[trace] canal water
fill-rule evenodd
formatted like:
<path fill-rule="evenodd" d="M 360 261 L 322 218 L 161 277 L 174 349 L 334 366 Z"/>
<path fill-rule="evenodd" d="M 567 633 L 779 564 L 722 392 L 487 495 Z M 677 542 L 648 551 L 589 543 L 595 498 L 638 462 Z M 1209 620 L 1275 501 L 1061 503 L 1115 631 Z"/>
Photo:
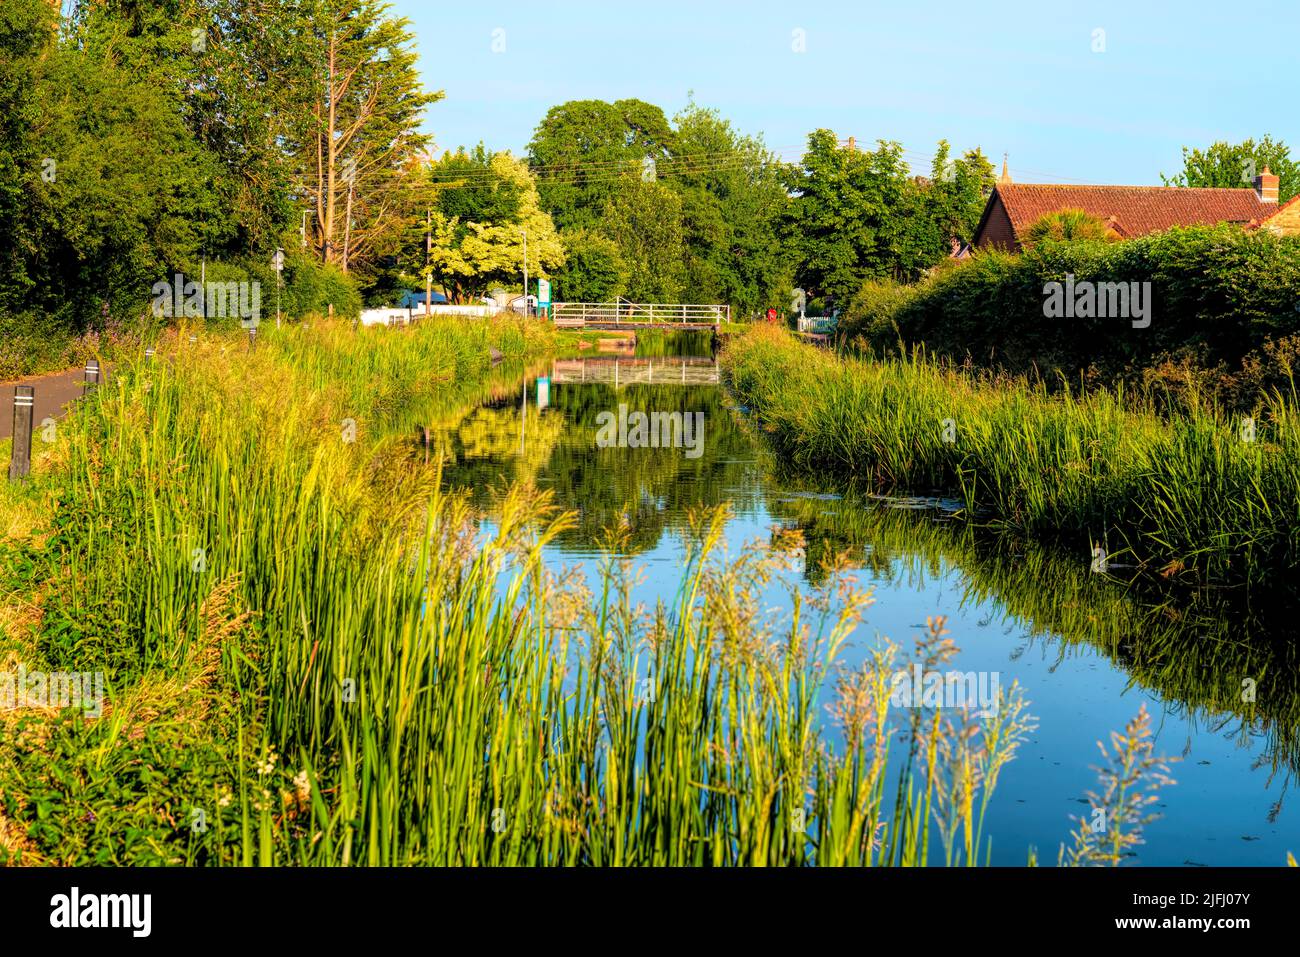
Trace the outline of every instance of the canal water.
<path fill-rule="evenodd" d="M 559 505 L 578 511 L 578 525 L 558 538 L 545 557 L 557 570 L 580 566 L 593 577 L 607 529 L 628 522 L 625 553 L 642 570 L 636 596 L 651 609 L 659 598 L 671 605 L 681 579 L 688 510 L 727 503 L 732 511 L 724 542 L 732 555 L 752 541 L 770 542 L 774 529 L 799 530 L 806 540 L 806 558 L 796 575 L 810 591 L 822 580 L 823 557 L 849 555 L 859 587 L 874 589 L 874 600 L 842 660 L 851 667 L 884 635 L 908 652 L 931 616 L 944 616 L 959 653 L 944 669 L 994 675 L 1002 688 L 1020 683 L 1038 726 L 999 779 L 985 822 L 993 864 L 1024 865 L 1031 847 L 1048 864 L 1088 810 L 1087 791 L 1098 791 L 1099 742 L 1106 742 L 1145 706 L 1153 718 L 1157 753 L 1177 759 L 1157 806 L 1132 863 L 1151 865 L 1283 865 L 1288 850 L 1300 854 L 1300 814 L 1289 791 L 1300 765 L 1300 673 L 1293 642 L 1267 615 L 1202 596 L 1171 596 L 1092 571 L 1089 559 L 980 535 L 948 519 L 950 504 L 941 497 L 883 498 L 824 477 L 791 474 L 778 467 L 744 413 L 730 402 L 711 356 L 595 356 L 555 362 L 446 424 L 448 485 L 469 489 L 483 507 L 502 480 L 528 480 L 553 491 Z M 641 444 L 636 413 L 680 416 L 683 427 L 665 447 Z M 789 595 L 773 587 L 768 614 L 789 617 Z"/>

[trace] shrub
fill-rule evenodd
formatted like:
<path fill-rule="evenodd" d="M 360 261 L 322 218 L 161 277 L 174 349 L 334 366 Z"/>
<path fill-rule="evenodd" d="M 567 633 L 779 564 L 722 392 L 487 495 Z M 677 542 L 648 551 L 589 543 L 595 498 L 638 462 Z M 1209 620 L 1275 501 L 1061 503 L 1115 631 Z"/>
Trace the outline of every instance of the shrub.
<path fill-rule="evenodd" d="M 1090 241 L 1117 241 L 1120 237 L 1105 221 L 1080 209 L 1067 209 L 1043 215 L 1028 227 L 1023 238 L 1024 247 L 1032 248 L 1049 241 L 1067 242 Z"/>
<path fill-rule="evenodd" d="M 350 318 L 358 316 L 362 305 L 359 287 L 352 277 L 335 266 L 320 263 L 309 257 L 297 255 L 287 257 L 284 277 L 285 287 L 282 291 L 285 313 L 297 319 L 310 314 L 327 314 L 332 303 L 335 316 Z"/>
<path fill-rule="evenodd" d="M 983 250 L 957 268 L 942 271 L 902 293 L 872 285 L 861 292 L 845 330 L 861 344 L 875 349 L 923 344 L 934 354 L 1018 372 L 1058 373 L 1072 379 L 1141 380 L 1149 369 L 1168 364 L 1210 371 L 1229 389 L 1252 377 L 1264 385 L 1278 385 L 1285 372 L 1285 339 L 1300 332 L 1300 239 L 1226 226 L 1180 228 L 1116 243 L 1047 241 L 1020 254 Z M 1150 282 L 1152 310 L 1149 328 L 1136 328 L 1124 318 L 1046 318 L 1044 285 L 1064 281 L 1069 274 L 1079 282 Z"/>

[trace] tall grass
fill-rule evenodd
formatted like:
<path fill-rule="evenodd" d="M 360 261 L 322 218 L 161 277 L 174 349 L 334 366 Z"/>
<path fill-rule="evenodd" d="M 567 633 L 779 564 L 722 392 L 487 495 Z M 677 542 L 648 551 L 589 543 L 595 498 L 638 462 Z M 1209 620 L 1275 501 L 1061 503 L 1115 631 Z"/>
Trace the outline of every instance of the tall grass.
<path fill-rule="evenodd" d="M 859 478 L 879 490 L 950 490 L 966 503 L 966 518 L 1032 536 L 1064 539 L 1088 558 L 1092 548 L 1102 548 L 1107 562 L 1138 564 L 1203 583 L 1283 583 L 1300 557 L 1300 445 L 1294 396 L 1266 395 L 1249 423 L 1199 403 L 1165 420 L 1124 392 L 1053 395 L 1023 380 L 977 382 L 921 359 L 882 361 L 843 359 L 804 346 L 782 331 L 760 328 L 728 346 L 723 368 L 740 402 L 750 408 L 778 451 L 796 465 Z"/>
<path fill-rule="evenodd" d="M 888 642 L 856 673 L 839 668 L 838 654 L 871 600 L 836 573 L 810 601 L 793 592 L 794 616 L 782 624 L 761 614 L 763 591 L 798 555 L 794 542 L 725 557 L 719 551 L 726 511 L 700 512 L 689 529 L 681 588 L 674 600 L 645 610 L 632 597 L 636 575 L 614 530 L 592 594 L 577 578 L 559 577 L 542 563 L 542 549 L 575 520 L 532 487 L 501 488 L 488 526 L 385 426 L 402 419 L 367 387 L 376 368 L 416 391 L 425 368 L 398 353 L 478 355 L 483 329 L 430 326 L 399 335 L 392 354 L 362 355 L 367 342 L 383 353 L 390 339 L 348 340 L 335 331 L 270 333 L 250 352 L 230 340 L 170 341 L 153 364 L 133 362 L 83 404 L 60 434 L 59 459 L 46 477 L 60 497 L 51 537 L 31 555 L 45 592 L 37 635 L 43 659 L 56 668 L 107 671 L 111 698 L 102 719 L 72 713 L 21 717 L 0 752 L 4 816 L 24 822 L 27 859 L 70 863 L 568 865 L 900 865 L 981 863 L 982 814 L 1002 768 L 1031 727 L 1015 687 L 986 715 L 917 710 L 900 729 L 889 720 L 889 676 L 910 660 Z M 939 619 L 913 654 L 933 666 L 952 654 Z M 348 442 L 338 428 L 347 413 L 372 424 Z M 897 731 L 906 749 L 900 772 L 886 780 Z M 831 722 L 819 713 L 822 688 L 836 689 Z"/>

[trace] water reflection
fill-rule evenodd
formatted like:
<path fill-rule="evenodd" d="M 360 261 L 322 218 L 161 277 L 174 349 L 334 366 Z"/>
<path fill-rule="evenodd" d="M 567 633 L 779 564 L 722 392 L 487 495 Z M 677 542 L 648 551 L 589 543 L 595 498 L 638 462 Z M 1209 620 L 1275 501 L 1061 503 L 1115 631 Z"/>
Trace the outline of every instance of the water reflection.
<path fill-rule="evenodd" d="M 1184 759 L 1139 858 L 1146 864 L 1277 864 L 1300 843 L 1295 814 L 1285 809 L 1285 795 L 1300 764 L 1300 662 L 1288 628 L 1294 609 L 1224 593 L 1173 594 L 1144 581 L 1122 582 L 1091 573 L 1088 559 L 992 535 L 947 519 L 957 504 L 940 498 L 884 498 L 776 468 L 753 429 L 709 377 L 717 372 L 712 358 L 589 357 L 552 363 L 505 388 L 496 385 L 479 405 L 439 420 L 431 429 L 445 454 L 445 479 L 486 509 L 501 481 L 530 481 L 553 491 L 560 506 L 578 511 L 578 524 L 555 541 L 552 558 L 558 564 L 592 557 L 607 540 L 606 529 L 627 523 L 626 553 L 645 565 L 644 601 L 673 596 L 680 576 L 681 548 L 674 531 L 686 528 L 688 510 L 729 503 L 735 515 L 727 530 L 728 547 L 781 530 L 803 536 L 807 556 L 801 574 L 814 586 L 834 561 L 848 562 L 879 598 L 857 642 L 864 650 L 879 632 L 903 641 L 931 614 L 948 614 L 964 668 L 997 671 L 1027 687 L 1040 734 L 1008 772 L 990 815 L 989 831 L 999 837 L 993 861 L 1021 865 L 1029 844 L 1051 859 L 1085 790 L 1093 786 L 1094 743 L 1125 723 L 1143 701 L 1159 717 L 1159 750 Z M 621 405 L 671 424 L 673 416 L 699 415 L 703 425 L 702 454 L 693 459 L 672 442 L 603 445 L 598 440 L 603 414 L 617 413 Z"/>

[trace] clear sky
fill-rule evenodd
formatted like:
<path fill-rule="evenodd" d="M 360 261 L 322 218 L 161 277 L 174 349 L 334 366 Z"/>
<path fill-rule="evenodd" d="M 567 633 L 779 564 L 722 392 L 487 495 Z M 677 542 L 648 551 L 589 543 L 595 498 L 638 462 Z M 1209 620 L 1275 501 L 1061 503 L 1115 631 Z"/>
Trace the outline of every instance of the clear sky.
<path fill-rule="evenodd" d="M 546 109 L 565 100 L 639 98 L 661 106 L 670 117 L 689 101 L 718 109 L 743 132 L 759 135 L 786 159 L 797 159 L 808 132 L 823 126 L 868 145 L 878 138 L 899 140 L 921 172 L 941 137 L 959 151 L 978 145 L 999 165 L 1006 152 L 1016 181 L 1159 185 L 1159 173 L 1181 169 L 1181 146 L 1274 135 L 1300 154 L 1300 53 L 1300 0 L 1088 2 L 859 2 L 739 0 L 550 0 L 393 0 L 394 11 L 413 20 L 426 85 L 447 92 L 426 118 L 439 150 L 478 143 L 521 153 Z"/>

